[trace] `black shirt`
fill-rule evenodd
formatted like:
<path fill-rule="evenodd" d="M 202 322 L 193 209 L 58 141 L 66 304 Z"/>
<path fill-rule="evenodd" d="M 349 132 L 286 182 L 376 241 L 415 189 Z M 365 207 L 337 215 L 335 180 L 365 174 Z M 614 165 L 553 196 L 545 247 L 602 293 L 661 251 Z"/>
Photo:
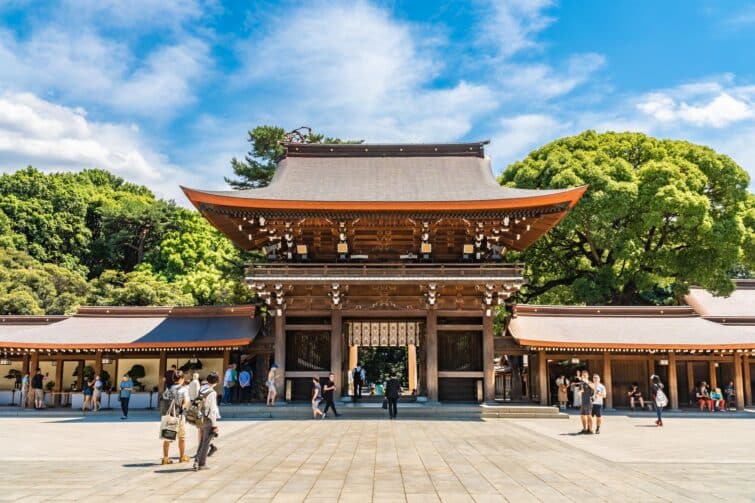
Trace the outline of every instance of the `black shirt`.
<path fill-rule="evenodd" d="M 390 399 L 398 399 L 400 392 L 400 382 L 396 379 L 391 379 L 387 382 L 386 391 L 386 396 Z"/>
<path fill-rule="evenodd" d="M 43 375 L 41 374 L 35 374 L 32 379 L 32 388 L 35 389 L 42 389 L 43 387 Z"/>
<path fill-rule="evenodd" d="M 327 401 L 331 401 L 333 400 L 334 392 L 334 388 L 332 389 L 324 389 L 328 387 L 334 386 L 334 382 L 328 379 L 323 384 L 323 391 L 322 391 L 324 399 Z"/>

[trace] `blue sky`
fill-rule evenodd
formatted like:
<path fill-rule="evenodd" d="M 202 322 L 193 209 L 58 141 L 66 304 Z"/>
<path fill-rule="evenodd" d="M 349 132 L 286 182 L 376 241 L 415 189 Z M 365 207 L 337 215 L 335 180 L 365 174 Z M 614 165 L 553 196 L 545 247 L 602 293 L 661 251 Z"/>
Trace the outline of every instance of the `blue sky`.
<path fill-rule="evenodd" d="M 445 2 L 441 1 L 350 1 L 270 2 L 70 0 L 47 2 L 0 0 L 0 170 L 11 171 L 30 164 L 47 171 L 103 167 L 186 205 L 177 185 L 222 189 L 224 175 L 230 175 L 229 158 L 246 153 L 246 130 L 265 123 L 291 128 L 306 125 L 332 136 L 370 141 L 442 141 L 492 139 L 488 150 L 498 171 L 542 143 L 587 129 L 635 131 L 707 144 L 731 156 L 755 176 L 755 5 L 750 2 L 558 2 L 545 0 Z"/>

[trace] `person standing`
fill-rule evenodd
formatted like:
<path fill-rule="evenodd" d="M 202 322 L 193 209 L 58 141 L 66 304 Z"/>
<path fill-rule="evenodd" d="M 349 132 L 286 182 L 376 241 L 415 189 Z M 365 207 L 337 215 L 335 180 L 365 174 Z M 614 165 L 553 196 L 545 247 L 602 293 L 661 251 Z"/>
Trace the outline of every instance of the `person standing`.
<path fill-rule="evenodd" d="M 93 409 L 92 405 L 94 381 L 84 378 L 83 383 L 83 395 L 84 399 L 83 401 L 81 410 L 84 411 Z"/>
<path fill-rule="evenodd" d="M 43 392 L 44 377 L 42 373 L 40 368 L 37 368 L 33 377 L 32 376 L 31 385 L 34 396 L 34 405 L 36 409 L 41 409 L 44 405 L 44 390 Z"/>
<path fill-rule="evenodd" d="M 231 403 L 232 399 L 233 390 L 236 381 L 235 376 L 235 364 L 229 364 L 225 371 L 223 385 L 223 395 L 221 403 L 226 405 Z"/>
<path fill-rule="evenodd" d="M 386 390 L 386 398 L 388 402 L 388 408 L 390 420 L 396 418 L 397 414 L 397 402 L 401 393 L 401 386 L 397 378 L 392 374 L 387 383 L 385 388 Z"/>
<path fill-rule="evenodd" d="M 126 420 L 128 416 L 129 403 L 132 390 L 133 390 L 133 382 L 127 373 L 122 376 L 122 380 L 120 384 L 120 391 L 119 395 L 122 413 L 121 420 Z"/>
<path fill-rule="evenodd" d="M 581 396 L 581 385 L 580 383 L 581 379 L 581 375 L 579 371 L 577 371 L 571 385 L 572 395 L 572 407 L 576 409 L 581 408 L 582 401 Z"/>
<path fill-rule="evenodd" d="M 173 384 L 167 391 L 170 397 L 167 413 L 172 415 L 178 419 L 178 425 L 176 437 L 179 449 L 179 462 L 186 462 L 190 459 L 185 453 L 185 422 L 183 412 L 184 408 L 188 407 L 190 403 L 188 395 L 188 387 L 185 385 L 183 373 L 179 370 L 173 374 L 175 380 Z M 167 440 L 163 440 L 163 453 L 162 464 L 173 464 L 169 456 L 169 449 L 171 441 Z"/>
<path fill-rule="evenodd" d="M 568 401 L 569 381 L 563 374 L 556 379 L 557 392 L 559 405 L 559 409 L 565 411 L 567 408 Z"/>
<path fill-rule="evenodd" d="M 198 397 L 204 397 L 202 404 L 205 419 L 199 427 L 200 435 L 200 440 L 195 459 L 194 470 L 200 470 L 205 468 L 208 455 L 213 438 L 217 435 L 219 430 L 217 425 L 217 421 L 219 417 L 219 412 L 217 404 L 217 394 L 215 388 L 219 381 L 219 377 L 217 373 L 213 371 L 208 374 L 206 383 L 201 386 Z"/>
<path fill-rule="evenodd" d="M 328 379 L 324 384 L 323 389 L 323 395 L 326 405 L 323 412 L 325 415 L 331 407 L 336 418 L 341 415 L 337 412 L 334 400 L 335 392 L 336 388 L 335 379 L 335 375 L 331 373 Z"/>
<path fill-rule="evenodd" d="M 238 379 L 240 390 L 240 402 L 244 403 L 248 403 L 251 398 L 251 391 L 252 373 L 250 368 L 248 365 L 244 365 L 240 373 Z"/>
<path fill-rule="evenodd" d="M 668 403 L 668 399 L 666 395 L 663 391 L 664 387 L 660 380 L 659 376 L 655 375 L 651 375 L 651 391 L 652 397 L 655 403 L 656 413 L 657 415 L 656 426 L 663 427 L 662 416 L 663 409 Z"/>
<path fill-rule="evenodd" d="M 20 406 L 23 410 L 27 407 L 27 403 L 29 395 L 30 383 L 30 375 L 27 371 L 23 376 L 21 381 L 20 398 Z"/>
<path fill-rule="evenodd" d="M 596 373 L 593 377 L 594 394 L 592 404 L 592 411 L 591 415 L 595 420 L 595 434 L 599 434 L 602 421 L 602 411 L 605 397 L 607 396 L 607 389 L 600 381 L 600 376 Z"/>
<path fill-rule="evenodd" d="M 163 392 L 171 387 L 175 380 L 175 375 L 177 371 L 177 367 L 174 363 L 171 368 L 166 371 L 163 376 L 162 381 L 163 386 L 162 389 Z"/>
<path fill-rule="evenodd" d="M 93 386 L 93 401 L 92 405 L 93 411 L 99 411 L 101 407 L 101 396 L 103 385 L 100 375 L 95 375 Z"/>
<path fill-rule="evenodd" d="M 191 382 L 189 384 L 188 389 L 189 398 L 192 402 L 197 398 L 201 384 L 199 380 L 199 373 L 193 373 Z"/>
<path fill-rule="evenodd" d="M 352 374 L 353 381 L 354 393 L 353 401 L 356 403 L 361 398 L 362 394 L 362 387 L 364 383 L 365 379 L 365 372 L 361 365 L 361 363 L 357 363 L 357 366 L 353 369 Z"/>
<path fill-rule="evenodd" d="M 582 373 L 576 385 L 579 389 L 581 394 L 580 416 L 582 427 L 581 434 L 592 434 L 592 401 L 594 390 L 594 386 L 590 381 L 589 373 L 585 370 Z"/>
<path fill-rule="evenodd" d="M 275 406 L 275 402 L 277 394 L 277 390 L 276 385 L 278 364 L 273 363 L 270 368 L 267 377 L 266 383 L 268 391 L 267 398 L 266 406 Z"/>
<path fill-rule="evenodd" d="M 322 400 L 322 388 L 318 377 L 313 377 L 313 382 L 311 404 L 313 415 L 313 419 L 317 419 L 320 416 L 323 420 L 326 416 L 325 413 L 319 410 L 319 405 Z"/>

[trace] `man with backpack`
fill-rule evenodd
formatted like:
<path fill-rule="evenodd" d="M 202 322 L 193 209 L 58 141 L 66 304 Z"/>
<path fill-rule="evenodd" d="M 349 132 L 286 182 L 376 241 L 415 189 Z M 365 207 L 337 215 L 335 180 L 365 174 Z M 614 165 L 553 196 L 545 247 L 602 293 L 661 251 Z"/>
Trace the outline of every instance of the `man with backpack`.
<path fill-rule="evenodd" d="M 163 415 L 167 415 L 173 418 L 177 419 L 177 425 L 176 438 L 178 442 L 179 450 L 179 462 L 188 462 L 189 458 L 185 453 L 185 422 L 183 412 L 190 404 L 188 393 L 188 389 L 181 371 L 177 370 L 173 375 L 174 382 L 163 394 L 164 403 L 167 403 L 167 409 Z M 173 464 L 169 456 L 169 449 L 171 440 L 163 439 L 163 453 L 162 464 Z"/>
<path fill-rule="evenodd" d="M 195 458 L 194 466 L 194 470 L 200 470 L 206 468 L 206 460 L 208 456 L 215 452 L 216 448 L 211 448 L 212 440 L 218 433 L 217 420 L 220 416 L 217 403 L 217 393 L 215 389 L 219 381 L 219 377 L 217 373 L 213 371 L 208 374 L 206 382 L 200 388 L 199 393 L 186 412 L 187 421 L 196 426 L 200 432 L 200 441 Z"/>

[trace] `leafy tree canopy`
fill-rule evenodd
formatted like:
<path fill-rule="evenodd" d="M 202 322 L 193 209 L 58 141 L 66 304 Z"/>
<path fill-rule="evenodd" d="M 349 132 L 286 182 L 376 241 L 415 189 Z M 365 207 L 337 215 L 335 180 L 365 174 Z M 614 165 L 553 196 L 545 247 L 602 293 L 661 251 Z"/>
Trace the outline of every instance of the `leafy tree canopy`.
<path fill-rule="evenodd" d="M 520 293 L 522 301 L 587 304 L 661 304 L 678 302 L 691 284 L 700 285 L 717 294 L 726 295 L 732 291 L 731 272 L 740 265 L 752 270 L 754 262 L 755 212 L 752 195 L 748 193 L 749 176 L 733 160 L 706 147 L 682 141 L 660 140 L 637 133 L 599 133 L 587 131 L 579 135 L 560 139 L 530 153 L 527 158 L 508 166 L 499 179 L 502 184 L 515 187 L 553 189 L 590 185 L 582 200 L 556 228 L 521 255 L 526 265 L 530 284 Z"/>
<path fill-rule="evenodd" d="M 287 139 L 287 133 L 283 128 L 276 126 L 262 125 L 249 131 L 247 140 L 252 147 L 243 160 L 239 160 L 234 157 L 231 161 L 231 167 L 237 179 L 225 177 L 225 181 L 235 189 L 242 189 L 257 188 L 267 186 L 272 179 L 276 166 L 276 160 L 284 154 L 284 144 Z M 307 128 L 301 128 L 288 134 L 297 134 L 299 138 L 307 143 L 361 143 L 361 141 L 344 141 L 338 138 L 329 137 L 318 133 L 313 133 Z"/>

